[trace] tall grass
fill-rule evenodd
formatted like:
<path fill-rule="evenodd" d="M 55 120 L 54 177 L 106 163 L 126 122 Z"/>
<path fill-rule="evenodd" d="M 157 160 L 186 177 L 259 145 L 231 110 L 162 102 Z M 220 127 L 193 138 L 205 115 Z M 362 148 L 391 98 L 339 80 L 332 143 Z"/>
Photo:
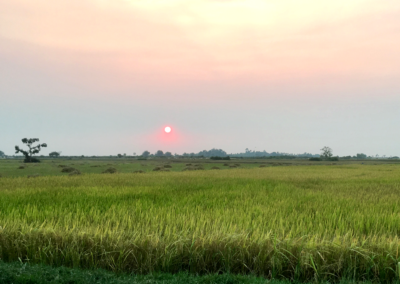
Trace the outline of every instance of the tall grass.
<path fill-rule="evenodd" d="M 337 281 L 341 279 L 392 281 L 399 278 L 400 190 L 400 167 L 395 165 L 369 166 L 354 165 L 346 166 L 292 167 L 170 173 L 91 175 L 68 177 L 52 177 L 0 179 L 0 258 L 5 261 L 21 260 L 39 263 L 85 268 L 105 268 L 113 271 L 143 273 L 188 271 L 195 273 L 228 272 L 298 280 L 326 280 Z"/>

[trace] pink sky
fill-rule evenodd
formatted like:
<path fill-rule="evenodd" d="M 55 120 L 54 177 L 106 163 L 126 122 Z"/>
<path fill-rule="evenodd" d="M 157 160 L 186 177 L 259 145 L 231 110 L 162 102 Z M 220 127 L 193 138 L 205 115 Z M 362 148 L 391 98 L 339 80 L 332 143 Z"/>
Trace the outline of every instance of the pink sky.
<path fill-rule="evenodd" d="M 303 0 L 273 0 L 269 1 L 253 0 L 202 0 L 150 0 L 146 1 L 108 0 L 2 0 L 0 4 L 0 58 L 3 68 L 0 91 L 11 108 L 16 107 L 18 101 L 31 99 L 30 90 L 37 90 L 36 102 L 57 98 L 61 100 L 73 97 L 87 102 L 95 100 L 99 107 L 112 103 L 143 105 L 149 106 L 157 102 L 176 107 L 172 112 L 195 103 L 201 108 L 215 102 L 239 109 L 250 100 L 256 101 L 255 108 L 271 103 L 290 110 L 291 115 L 296 116 L 296 105 L 308 102 L 317 108 L 327 102 L 339 105 L 344 101 L 374 100 L 390 106 L 398 102 L 400 86 L 400 0 L 359 0 L 345 1 Z M 178 125 L 183 118 L 173 118 L 164 122 L 161 116 L 154 128 L 140 130 L 137 135 L 141 137 L 171 121 Z M 181 129 L 190 129 L 200 137 L 216 137 L 209 133 L 198 131 L 187 125 Z M 221 148 L 225 140 L 217 137 Z M 44 90 L 64 90 L 56 93 Z"/>

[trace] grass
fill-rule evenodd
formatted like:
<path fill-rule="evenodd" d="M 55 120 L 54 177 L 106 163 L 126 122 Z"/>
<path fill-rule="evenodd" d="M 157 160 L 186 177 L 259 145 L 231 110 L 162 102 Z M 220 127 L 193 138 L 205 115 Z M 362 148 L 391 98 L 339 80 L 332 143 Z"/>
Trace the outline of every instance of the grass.
<path fill-rule="evenodd" d="M 90 270 L 73 269 L 64 267 L 53 267 L 45 265 L 34 265 L 19 262 L 9 263 L 0 262 L 0 283 L 5 284 L 41 284 L 45 283 L 52 284 L 85 284 L 89 283 L 104 284 L 286 284 L 297 283 L 286 280 L 269 280 L 264 278 L 247 275 L 221 274 L 213 274 L 201 276 L 182 272 L 177 274 L 159 273 L 155 273 L 147 275 L 139 275 L 117 274 L 100 269 Z M 339 284 L 357 284 L 357 282 L 346 280 L 341 280 Z M 396 284 L 400 281 L 393 281 L 392 284 Z M 362 282 L 362 284 L 368 284 L 372 282 Z"/>
<path fill-rule="evenodd" d="M 43 265 L 31 265 L 27 263 L 13 262 L 15 263 L 6 263 L 0 262 L 0 283 L 7 284 L 41 284 L 45 283 L 60 284 L 85 284 L 89 283 L 104 284 L 196 284 L 273 284 L 288 284 L 288 281 L 267 281 L 266 279 L 250 276 L 226 274 L 222 275 L 211 275 L 201 276 L 185 273 L 172 274 L 158 273 L 147 275 L 137 275 L 115 274 L 100 269 L 90 270 L 73 269 L 64 267 L 54 267 Z"/>
<path fill-rule="evenodd" d="M 87 174 L 80 176 L 48 176 L 31 179 L 21 178 L 0 178 L 0 258 L 7 262 L 20 260 L 35 263 L 91 269 L 101 268 L 113 271 L 138 274 L 187 272 L 197 274 L 223 273 L 256 275 L 274 279 L 289 279 L 295 281 L 336 281 L 345 280 L 391 282 L 399 278 L 400 192 L 400 165 L 345 165 L 260 168 L 186 172 L 149 172 L 145 174 L 122 173 L 110 175 Z"/>
<path fill-rule="evenodd" d="M 186 167 L 187 160 L 174 160 L 162 159 L 140 160 L 127 158 L 125 159 L 76 159 L 72 160 L 58 159 L 43 159 L 41 163 L 29 164 L 23 164 L 22 160 L 16 159 L 0 160 L 0 174 L 4 177 L 26 177 L 30 175 L 55 176 L 69 175 L 67 172 L 62 172 L 63 167 L 76 169 L 84 174 L 98 174 L 102 173 L 109 168 L 115 168 L 120 173 L 131 173 L 135 171 L 141 170 L 145 172 L 152 172 L 155 167 L 162 167 L 168 164 L 167 169 L 174 172 L 181 171 Z M 223 167 L 221 162 L 217 161 L 204 160 L 200 160 L 201 164 L 206 171 L 216 165 L 220 165 Z M 258 164 L 253 161 L 241 165 L 241 168 L 251 168 L 258 167 Z M 22 169 L 17 169 L 21 166 L 25 167 Z M 199 164 L 197 160 L 195 164 Z"/>
<path fill-rule="evenodd" d="M 43 162 L 32 164 L 24 164 L 21 159 L 0 159 L 0 177 L 25 177 L 34 175 L 45 176 L 61 176 L 69 174 L 62 172 L 63 167 L 70 167 L 76 169 L 84 174 L 100 174 L 110 167 L 114 168 L 120 173 L 132 173 L 136 171 L 152 172 L 154 168 L 168 164 L 172 167 L 167 169 L 174 172 L 180 172 L 187 168 L 186 164 L 192 164 L 188 167 L 194 167 L 194 165 L 201 165 L 206 170 L 210 170 L 216 166 L 222 169 L 229 169 L 231 165 L 240 164 L 239 168 L 244 169 L 259 168 L 261 164 L 267 167 L 282 166 L 301 166 L 318 165 L 322 166 L 362 164 L 377 165 L 387 164 L 388 165 L 400 165 L 400 160 L 366 160 L 358 161 L 354 160 L 348 161 L 331 162 L 327 161 L 319 162 L 312 162 L 305 159 L 283 160 L 259 159 L 234 159 L 230 161 L 218 161 L 206 159 L 167 159 L 163 158 L 144 160 L 139 160 L 132 158 L 79 158 L 67 159 L 59 158 L 55 159 L 41 158 Z M 18 169 L 21 165 L 25 169 Z"/>

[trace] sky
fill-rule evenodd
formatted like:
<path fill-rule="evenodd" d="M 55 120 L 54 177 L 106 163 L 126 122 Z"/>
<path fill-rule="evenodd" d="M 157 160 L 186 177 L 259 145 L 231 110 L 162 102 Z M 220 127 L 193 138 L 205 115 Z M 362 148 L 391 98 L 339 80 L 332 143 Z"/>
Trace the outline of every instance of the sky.
<path fill-rule="evenodd" d="M 323 146 L 331 146 L 334 155 L 355 155 L 360 152 L 369 155 L 400 156 L 400 1 L 396 0 L 201 0 L 0 0 L 0 150 L 11 156 L 15 145 L 22 145 L 21 138 L 38 138 L 49 145 L 41 154 L 62 150 L 62 155 L 108 155 L 141 153 L 145 150 L 179 153 L 221 148 L 230 153 L 244 152 L 245 148 L 258 151 L 296 153 L 308 152 L 318 154 Z M 163 132 L 165 126 L 173 128 L 170 134 Z"/>

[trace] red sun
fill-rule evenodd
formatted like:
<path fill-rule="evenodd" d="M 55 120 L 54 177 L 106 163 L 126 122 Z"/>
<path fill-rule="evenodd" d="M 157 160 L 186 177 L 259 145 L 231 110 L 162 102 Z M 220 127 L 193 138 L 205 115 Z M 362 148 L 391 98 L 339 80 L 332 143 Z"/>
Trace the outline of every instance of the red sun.
<path fill-rule="evenodd" d="M 166 126 L 164 130 L 166 133 L 170 133 L 172 129 L 170 129 L 172 128 L 168 126 L 167 127 Z"/>

